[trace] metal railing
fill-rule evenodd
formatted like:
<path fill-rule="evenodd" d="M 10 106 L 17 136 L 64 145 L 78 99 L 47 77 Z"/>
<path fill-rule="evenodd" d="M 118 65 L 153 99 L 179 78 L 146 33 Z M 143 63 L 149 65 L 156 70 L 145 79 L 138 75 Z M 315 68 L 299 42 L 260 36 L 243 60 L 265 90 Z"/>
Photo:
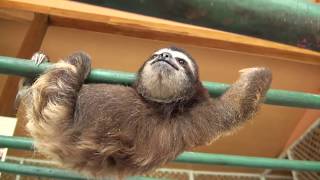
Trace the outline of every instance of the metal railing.
<path fill-rule="evenodd" d="M 287 106 L 295 107 L 308 108 L 320 109 L 320 95 L 315 94 L 290 91 L 272 89 L 268 91 L 265 102 L 267 104 Z M 32 62 L 21 59 L 9 57 L 0 56 L 0 73 L 4 74 L 24 76 L 33 76 L 36 74 L 40 74 L 52 65 L 49 63 L 45 63 L 38 66 Z M 135 74 L 131 73 L 115 71 L 98 69 L 93 69 L 88 77 L 87 82 L 104 83 L 120 84 L 124 84 L 129 85 L 133 83 L 135 79 Z M 231 85 L 220 83 L 203 81 L 204 88 L 207 88 L 212 97 L 216 97 L 220 95 L 226 91 Z"/>
<path fill-rule="evenodd" d="M 229 155 L 217 154 L 201 153 L 189 152 L 185 152 L 178 156 L 175 162 L 183 163 L 187 163 L 219 165 L 237 166 L 255 168 L 262 168 L 281 169 L 285 169 L 301 171 L 320 171 L 320 162 L 312 161 L 287 160 L 282 159 L 266 158 L 245 156 Z M 12 148 L 29 150 L 33 150 L 33 143 L 31 139 L 23 137 L 0 136 L 0 147 Z"/>

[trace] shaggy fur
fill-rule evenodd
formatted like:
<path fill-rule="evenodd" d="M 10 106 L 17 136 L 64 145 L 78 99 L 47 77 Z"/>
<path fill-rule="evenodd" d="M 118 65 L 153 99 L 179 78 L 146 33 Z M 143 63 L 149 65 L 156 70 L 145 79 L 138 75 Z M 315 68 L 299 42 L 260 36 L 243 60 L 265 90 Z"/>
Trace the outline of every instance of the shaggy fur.
<path fill-rule="evenodd" d="M 179 154 L 196 146 L 208 144 L 218 137 L 235 129 L 241 125 L 255 114 L 271 83 L 271 72 L 265 68 L 252 68 L 243 70 L 240 77 L 227 92 L 220 97 L 215 99 L 211 98 L 200 82 L 196 63 L 188 56 L 187 64 L 177 64 L 179 71 L 167 65 L 155 65 L 153 70 L 150 65 L 146 70 L 146 65 L 156 57 L 150 58 L 141 68 L 138 74 L 138 78 L 133 88 L 120 85 L 96 84 L 83 84 L 90 71 L 90 58 L 84 53 L 76 53 L 56 64 L 41 76 L 28 90 L 22 98 L 21 107 L 26 114 L 28 122 L 27 128 L 35 140 L 35 145 L 38 150 L 52 159 L 60 162 L 62 166 L 84 172 L 90 175 L 99 177 L 108 176 L 116 176 L 120 177 L 138 174 L 154 169 L 176 158 Z M 161 83 L 168 83 L 172 81 L 183 81 L 178 84 L 172 84 L 161 90 L 169 89 L 170 93 L 158 94 L 154 91 L 159 90 Z M 158 79 L 148 79 L 151 75 L 156 77 L 161 73 L 167 81 L 163 82 Z M 161 102 L 162 94 L 165 100 L 172 96 L 174 100 Z M 145 87 L 152 84 L 155 88 Z M 174 63 L 176 57 L 169 60 Z M 172 51 L 183 51 L 171 48 Z M 170 88 L 176 89 L 171 93 Z M 18 117 L 23 118 L 23 114 Z"/>

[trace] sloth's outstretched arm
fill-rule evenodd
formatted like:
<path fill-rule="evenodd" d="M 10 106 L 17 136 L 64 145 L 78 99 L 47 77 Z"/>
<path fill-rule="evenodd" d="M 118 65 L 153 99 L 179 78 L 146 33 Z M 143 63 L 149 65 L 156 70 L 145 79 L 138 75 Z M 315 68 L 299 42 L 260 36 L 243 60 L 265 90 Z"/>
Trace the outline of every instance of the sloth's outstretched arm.
<path fill-rule="evenodd" d="M 216 120 L 220 127 L 222 127 L 222 131 L 229 131 L 237 127 L 247 120 L 251 118 L 257 111 L 259 107 L 259 104 L 263 101 L 267 91 L 269 89 L 272 79 L 272 75 L 270 70 L 266 68 L 248 68 L 240 71 L 241 75 L 239 79 L 214 103 L 214 105 L 217 111 L 217 118 Z"/>
<path fill-rule="evenodd" d="M 220 97 L 216 99 L 208 98 L 208 101 L 206 101 L 197 107 L 193 109 L 192 113 L 193 119 L 193 123 L 185 132 L 186 141 L 192 145 L 190 146 L 206 144 L 211 142 L 221 135 L 231 131 L 242 125 L 247 120 L 251 118 L 257 111 L 261 102 L 264 98 L 266 93 L 270 86 L 272 79 L 271 71 L 266 68 L 249 68 L 240 71 L 241 75 L 239 79 Z"/>

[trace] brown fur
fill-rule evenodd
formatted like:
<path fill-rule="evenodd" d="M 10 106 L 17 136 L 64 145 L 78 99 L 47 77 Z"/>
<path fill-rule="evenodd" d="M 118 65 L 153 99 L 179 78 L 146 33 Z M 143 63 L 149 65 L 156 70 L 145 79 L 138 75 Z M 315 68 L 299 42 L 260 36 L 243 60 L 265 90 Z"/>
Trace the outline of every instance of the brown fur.
<path fill-rule="evenodd" d="M 82 85 L 90 70 L 90 59 L 85 53 L 76 53 L 47 71 L 36 81 L 23 98 L 22 107 L 27 113 L 28 129 L 35 141 L 36 148 L 50 158 L 60 162 L 64 167 L 78 170 L 93 176 L 123 176 L 139 174 L 154 169 L 174 159 L 182 152 L 196 146 L 210 143 L 220 136 L 238 127 L 253 116 L 271 83 L 271 72 L 265 68 L 251 69 L 242 74 L 239 80 L 220 98 L 212 99 L 203 87 L 198 79 L 192 86 L 196 91 L 188 99 L 166 104 L 153 102 L 142 97 L 135 88 L 118 85 L 98 84 Z"/>

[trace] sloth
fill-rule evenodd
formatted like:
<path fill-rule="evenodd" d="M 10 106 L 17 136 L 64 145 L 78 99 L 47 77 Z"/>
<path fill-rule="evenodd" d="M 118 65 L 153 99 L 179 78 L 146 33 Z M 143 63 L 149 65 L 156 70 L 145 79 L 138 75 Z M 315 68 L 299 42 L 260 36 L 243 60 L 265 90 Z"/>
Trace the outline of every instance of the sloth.
<path fill-rule="evenodd" d="M 17 96 L 17 102 L 20 106 L 18 117 L 27 119 L 27 129 L 35 141 L 36 149 L 51 159 L 56 161 L 66 168 L 76 170 L 95 177 L 123 177 L 140 174 L 154 169 L 174 159 L 185 150 L 189 150 L 197 146 L 208 145 L 221 136 L 239 128 L 257 112 L 270 86 L 272 79 L 271 71 L 264 67 L 247 68 L 240 71 L 240 78 L 220 97 L 212 98 L 199 79 L 199 72 L 197 62 L 185 51 L 175 47 L 169 47 L 158 50 L 151 55 L 138 71 L 136 80 L 132 86 L 108 84 L 83 84 L 91 69 L 91 59 L 85 52 L 77 52 L 55 64 L 40 76 L 24 82 L 24 86 Z M 31 58 L 38 64 L 46 60 L 45 55 L 37 53 Z"/>

